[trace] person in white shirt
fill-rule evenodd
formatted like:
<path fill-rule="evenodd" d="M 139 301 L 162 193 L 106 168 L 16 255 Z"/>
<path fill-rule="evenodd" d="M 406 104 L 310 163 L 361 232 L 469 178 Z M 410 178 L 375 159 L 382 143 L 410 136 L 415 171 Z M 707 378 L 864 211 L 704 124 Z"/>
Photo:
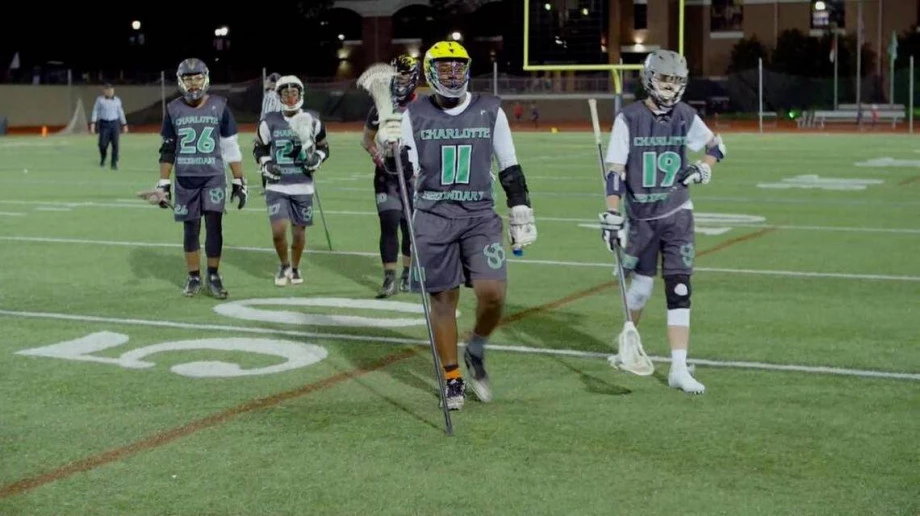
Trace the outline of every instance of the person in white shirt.
<path fill-rule="evenodd" d="M 660 258 L 667 306 L 667 332 L 671 351 L 670 386 L 691 393 L 704 393 L 705 386 L 692 377 L 687 367 L 689 336 L 691 282 L 695 250 L 693 207 L 689 194 L 689 184 L 709 184 L 711 177 L 711 168 L 725 157 L 726 148 L 720 136 L 712 132 L 689 105 L 680 101 L 687 84 L 688 70 L 685 58 L 673 51 L 659 50 L 649 54 L 644 64 L 642 79 L 649 98 L 627 106 L 615 118 L 606 158 L 606 179 L 607 211 L 599 214 L 604 242 L 612 252 L 617 241 L 624 251 L 623 268 L 631 273 L 631 281 L 626 293 L 627 305 L 634 323 L 638 323 L 642 310 L 652 293 L 654 278 Z M 686 150 L 699 151 L 706 148 L 702 161 L 689 163 Z"/>
<path fill-rule="evenodd" d="M 119 126 L 125 133 L 129 132 L 122 103 L 119 97 L 115 96 L 113 85 L 106 83 L 103 88 L 103 95 L 97 96 L 91 117 L 90 132 L 95 135 L 98 125 L 98 144 L 100 155 L 100 167 L 104 167 L 109 144 L 112 148 L 110 165 L 112 170 L 117 170 L 117 164 L 119 160 Z"/>
<path fill-rule="evenodd" d="M 384 140 L 391 143 L 401 141 L 403 159 L 416 173 L 413 226 L 419 269 L 410 275 L 410 289 L 421 293 L 420 279 L 424 281 L 424 295 L 430 295 L 434 342 L 444 370 L 447 409 L 458 410 L 464 406 L 466 385 L 459 370 L 456 310 L 462 285 L 473 288 L 477 299 L 476 322 L 467 340 L 464 355 L 471 387 L 480 401 L 487 402 L 493 397 L 484 364 L 484 347 L 501 318 L 506 294 L 507 273 L 502 220 L 495 210 L 492 188 L 495 178 L 490 170 L 493 158 L 497 161 L 498 179 L 505 192 L 510 210 L 509 229 L 511 246 L 516 249 L 532 244 L 537 234 L 526 181 L 517 159 L 508 120 L 496 96 L 468 92 L 471 60 L 464 46 L 452 41 L 435 43 L 424 56 L 423 67 L 426 80 L 435 94 L 408 104 L 405 112 L 387 116 L 380 124 Z M 395 155 L 384 158 L 386 170 L 395 173 Z"/>

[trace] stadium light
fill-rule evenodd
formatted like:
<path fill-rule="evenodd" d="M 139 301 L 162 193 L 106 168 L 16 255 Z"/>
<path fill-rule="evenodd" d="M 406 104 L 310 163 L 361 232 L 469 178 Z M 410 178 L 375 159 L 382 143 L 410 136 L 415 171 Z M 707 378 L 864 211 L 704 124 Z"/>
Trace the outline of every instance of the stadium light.
<path fill-rule="evenodd" d="M 586 16 L 589 14 L 589 10 L 586 6 L 585 8 L 582 8 L 581 11 L 582 15 Z"/>
<path fill-rule="evenodd" d="M 460 32 L 456 31 L 455 31 L 451 33 L 451 39 L 455 41 L 459 41 L 462 39 L 462 35 Z"/>
<path fill-rule="evenodd" d="M 817 11 L 822 11 L 826 10 L 827 7 L 824 1 L 820 0 L 818 0 L 814 5 L 814 9 Z"/>
<path fill-rule="evenodd" d="M 340 41 L 344 41 L 345 39 L 345 35 L 340 33 L 337 37 Z"/>
<path fill-rule="evenodd" d="M 216 29 L 215 29 L 214 33 L 216 37 L 225 37 L 227 36 L 229 32 L 229 28 L 227 26 L 223 26 Z"/>
<path fill-rule="evenodd" d="M 550 11 L 552 8 L 551 4 L 549 3 L 545 3 L 544 6 L 545 10 Z"/>
<path fill-rule="evenodd" d="M 136 30 L 140 30 L 141 26 L 141 22 L 137 20 L 135 20 L 131 22 L 131 26 L 133 30 L 138 31 Z"/>

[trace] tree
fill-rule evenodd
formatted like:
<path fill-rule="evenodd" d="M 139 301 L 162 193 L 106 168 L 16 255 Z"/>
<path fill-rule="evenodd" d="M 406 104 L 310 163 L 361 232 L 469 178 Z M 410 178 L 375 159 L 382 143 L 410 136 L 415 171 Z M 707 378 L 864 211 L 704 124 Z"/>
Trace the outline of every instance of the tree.
<path fill-rule="evenodd" d="M 757 68 L 759 59 L 763 59 L 765 66 L 768 60 L 768 48 L 754 36 L 752 37 L 739 40 L 734 46 L 732 50 L 729 66 L 727 72 L 732 73 L 739 72 L 755 68 Z"/>

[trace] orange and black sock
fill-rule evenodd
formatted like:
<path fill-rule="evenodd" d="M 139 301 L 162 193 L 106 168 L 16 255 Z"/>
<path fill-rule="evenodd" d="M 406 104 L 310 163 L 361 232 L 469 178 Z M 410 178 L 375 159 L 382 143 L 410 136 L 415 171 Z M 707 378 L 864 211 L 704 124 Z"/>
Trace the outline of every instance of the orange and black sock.
<path fill-rule="evenodd" d="M 446 380 L 461 379 L 461 373 L 458 365 L 456 364 L 444 366 L 445 376 Z"/>

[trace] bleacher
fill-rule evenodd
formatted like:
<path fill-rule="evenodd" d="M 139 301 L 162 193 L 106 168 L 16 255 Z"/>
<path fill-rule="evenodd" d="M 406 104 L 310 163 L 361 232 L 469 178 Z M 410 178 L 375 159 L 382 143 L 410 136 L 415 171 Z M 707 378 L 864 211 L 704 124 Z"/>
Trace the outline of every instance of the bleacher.
<path fill-rule="evenodd" d="M 857 123 L 866 124 L 890 122 L 893 127 L 907 118 L 906 107 L 901 104 L 876 104 L 877 109 L 873 111 L 872 104 L 862 104 L 861 115 L 859 104 L 840 104 L 836 110 L 816 110 L 805 113 L 798 121 L 798 127 L 817 127 L 824 128 L 826 124 L 837 123 Z"/>

